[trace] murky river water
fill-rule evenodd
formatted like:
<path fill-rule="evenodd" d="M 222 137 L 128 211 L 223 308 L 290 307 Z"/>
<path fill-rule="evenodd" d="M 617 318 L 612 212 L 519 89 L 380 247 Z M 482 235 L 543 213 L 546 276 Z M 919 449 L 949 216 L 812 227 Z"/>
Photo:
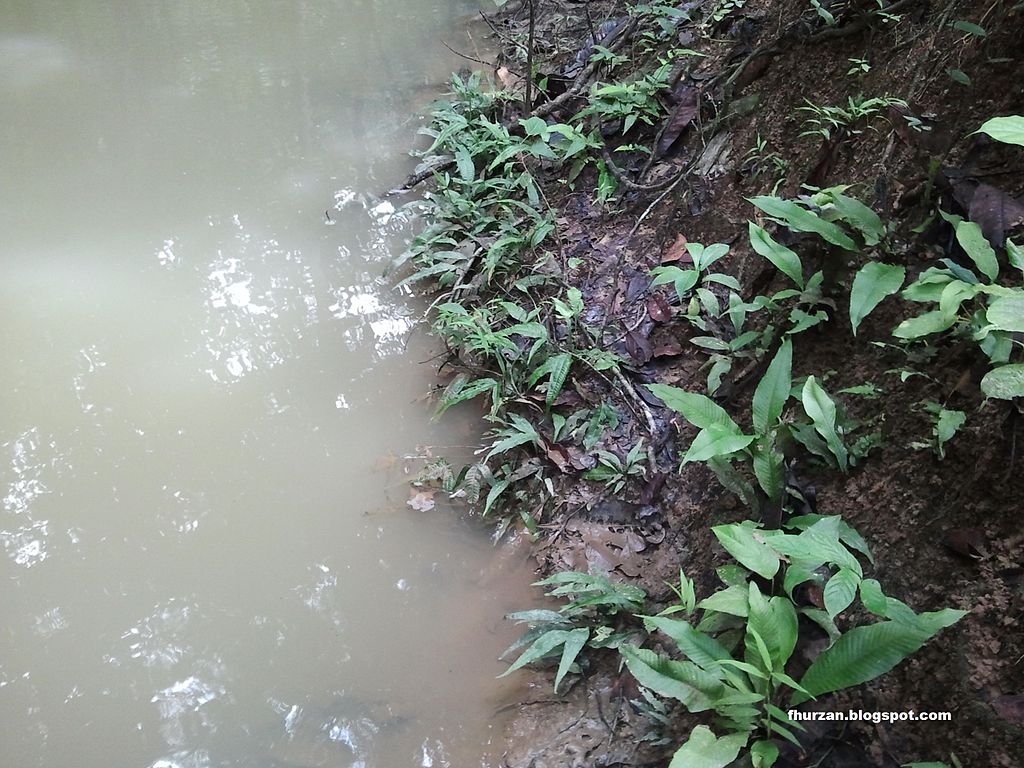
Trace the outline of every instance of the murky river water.
<path fill-rule="evenodd" d="M 501 613 L 523 603 L 524 573 L 487 573 L 492 553 L 483 534 L 442 510 L 418 512 L 406 507 L 405 456 L 471 441 L 453 422 L 431 424 L 421 396 L 430 382 L 429 348 L 407 333 L 417 309 L 398 300 L 379 276 L 403 238 L 402 223 L 379 194 L 405 177 L 416 122 L 409 119 L 458 63 L 438 41 L 473 49 L 459 18 L 472 9 L 462 0 L 322 0 L 318 2 L 9 0 L 0 5 L 0 381 L 3 403 L 0 415 L 0 763 L 6 766 L 198 768 L 208 766 L 466 766 L 491 764 L 492 715 L 504 700 L 495 657 L 510 638 Z"/>

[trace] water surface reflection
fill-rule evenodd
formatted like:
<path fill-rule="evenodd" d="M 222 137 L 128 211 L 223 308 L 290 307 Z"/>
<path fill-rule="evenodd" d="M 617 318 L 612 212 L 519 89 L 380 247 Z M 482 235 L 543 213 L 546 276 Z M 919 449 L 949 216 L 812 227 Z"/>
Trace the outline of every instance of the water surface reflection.
<path fill-rule="evenodd" d="M 471 441 L 463 425 L 431 425 L 419 397 L 429 383 L 428 349 L 411 328 L 414 313 L 380 276 L 403 235 L 403 213 L 377 195 L 409 170 L 402 154 L 417 127 L 407 117 L 457 63 L 441 54 L 467 4 L 442 0 L 345 0 L 281 3 L 149 1 L 129 4 L 14 0 L 0 7 L 0 146 L 6 165 L 0 192 L 0 313 L 4 407 L 0 419 L 0 526 L 3 629 L 0 633 L 0 752 L 9 765 L 164 768 L 223 766 L 430 766 L 487 764 L 492 714 L 504 696 L 494 658 L 508 640 L 500 615 L 521 602 L 522 572 L 506 576 L 507 589 L 495 589 L 482 534 L 440 510 L 422 514 L 407 507 L 407 454 Z"/>

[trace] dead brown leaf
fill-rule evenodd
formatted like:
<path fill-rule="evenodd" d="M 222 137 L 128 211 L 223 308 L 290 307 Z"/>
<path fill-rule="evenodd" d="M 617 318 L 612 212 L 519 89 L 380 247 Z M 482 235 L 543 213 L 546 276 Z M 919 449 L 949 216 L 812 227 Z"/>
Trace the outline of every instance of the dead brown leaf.
<path fill-rule="evenodd" d="M 692 258 L 687 251 L 687 239 L 680 233 L 674 242 L 663 254 L 661 258 L 661 263 L 666 264 L 680 261 L 684 263 L 692 263 Z"/>
<path fill-rule="evenodd" d="M 1024 726 L 1024 694 L 1001 695 L 992 702 L 992 706 L 1000 716 L 1009 722 L 1019 727 Z"/>
<path fill-rule="evenodd" d="M 647 311 L 652 320 L 659 322 L 665 322 L 672 318 L 671 308 L 665 298 L 659 294 L 652 294 L 647 301 Z"/>
<path fill-rule="evenodd" d="M 690 86 L 682 86 L 675 93 L 679 101 L 668 118 L 659 140 L 655 156 L 661 156 L 668 152 L 699 112 L 699 92 L 697 88 Z"/>

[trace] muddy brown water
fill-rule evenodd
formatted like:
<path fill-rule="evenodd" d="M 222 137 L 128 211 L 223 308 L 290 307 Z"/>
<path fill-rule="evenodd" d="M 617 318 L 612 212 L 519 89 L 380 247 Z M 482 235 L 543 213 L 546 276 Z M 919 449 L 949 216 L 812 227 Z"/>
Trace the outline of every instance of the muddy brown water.
<path fill-rule="evenodd" d="M 412 116 L 459 64 L 438 41 L 473 50 L 464 20 L 473 6 L 457 0 L 345 0 L 312 2 L 11 0 L 0 5 L 0 314 L 0 484 L 0 765 L 169 768 L 304 766 L 475 766 L 496 764 L 494 713 L 511 695 L 496 657 L 514 633 L 500 618 L 526 601 L 528 575 L 512 555 L 496 570 L 487 534 L 440 507 L 426 512 L 408 508 L 407 472 L 421 456 L 473 443 L 474 430 L 453 420 L 434 425 L 420 396 L 431 384 L 430 347 L 421 334 L 408 335 L 419 307 L 395 294 L 381 275 L 408 231 L 402 213 L 378 196 L 412 169 L 405 154 L 419 124 Z"/>

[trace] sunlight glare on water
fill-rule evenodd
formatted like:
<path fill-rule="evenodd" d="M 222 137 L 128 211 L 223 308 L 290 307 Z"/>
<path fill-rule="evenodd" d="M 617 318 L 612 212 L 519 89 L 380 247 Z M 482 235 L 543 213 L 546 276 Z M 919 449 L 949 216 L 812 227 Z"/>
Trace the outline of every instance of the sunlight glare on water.
<path fill-rule="evenodd" d="M 347 0 L 276 3 L 186 0 L 125 3 L 19 0 L 0 5 L 1 309 L 0 530 L 0 761 L 3 765 L 149 768 L 497 765 L 495 713 L 511 694 L 496 657 L 511 638 L 501 615 L 525 603 L 528 574 L 517 555 L 495 556 L 484 533 L 447 510 L 409 508 L 409 475 L 438 453 L 464 453 L 477 439 L 472 424 L 429 422 L 430 344 L 413 327 L 419 307 L 403 301 L 381 275 L 408 233 L 400 203 L 380 196 L 408 174 L 417 118 L 459 62 L 443 49 L 442 39 L 472 51 L 471 3 L 460 0 Z"/>

